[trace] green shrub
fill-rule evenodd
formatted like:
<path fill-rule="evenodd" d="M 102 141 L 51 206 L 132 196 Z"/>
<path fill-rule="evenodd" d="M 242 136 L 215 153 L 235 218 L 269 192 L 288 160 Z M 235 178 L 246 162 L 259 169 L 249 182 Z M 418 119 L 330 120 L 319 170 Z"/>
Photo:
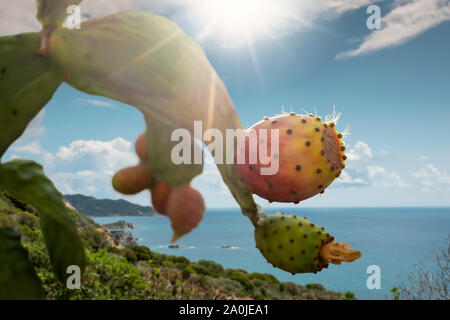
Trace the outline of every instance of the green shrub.
<path fill-rule="evenodd" d="M 100 232 L 94 229 L 84 229 L 79 233 L 85 247 L 92 248 L 93 251 L 97 251 L 101 249 L 109 247 L 110 245 L 103 234 Z"/>
<path fill-rule="evenodd" d="M 390 291 L 392 294 L 393 295 L 392 300 L 400 300 L 400 293 L 398 288 L 396 287 L 392 287 Z"/>
<path fill-rule="evenodd" d="M 284 284 L 284 288 L 285 292 L 291 295 L 295 296 L 299 294 L 299 288 L 296 283 L 290 282 L 285 282 Z"/>
<path fill-rule="evenodd" d="M 307 284 L 304 286 L 308 289 L 311 289 L 319 291 L 326 291 L 326 290 L 321 284 L 313 283 L 311 284 Z"/>
<path fill-rule="evenodd" d="M 265 273 L 264 274 L 260 273 L 252 273 L 248 276 L 253 280 L 259 280 L 265 283 L 274 284 L 278 285 L 280 283 L 279 281 L 274 275 Z"/>
<path fill-rule="evenodd" d="M 172 261 L 168 260 L 162 260 L 161 265 L 162 266 L 168 268 L 175 268 L 175 264 Z"/>
<path fill-rule="evenodd" d="M 190 267 L 196 274 L 206 276 L 211 276 L 212 274 L 210 270 L 206 267 L 197 263 L 190 263 L 189 265 Z"/>
<path fill-rule="evenodd" d="M 150 249 L 148 247 L 144 246 L 136 245 L 138 246 L 133 246 L 129 248 L 130 250 L 134 251 L 135 254 L 138 261 L 147 261 L 151 259 L 152 257 L 152 253 Z"/>
<path fill-rule="evenodd" d="M 117 247 L 113 246 L 110 246 L 106 248 L 107 252 L 118 255 L 124 255 L 124 249 L 121 249 Z"/>
<path fill-rule="evenodd" d="M 136 263 L 138 260 L 136 253 L 132 249 L 128 248 L 124 250 L 126 251 L 125 252 L 124 256 L 128 262 L 132 263 Z"/>
<path fill-rule="evenodd" d="M 161 258 L 165 260 L 170 261 L 172 266 L 177 269 L 182 270 L 186 267 L 191 263 L 190 260 L 184 257 L 179 256 L 167 255 L 160 255 L 162 256 Z"/>
<path fill-rule="evenodd" d="M 198 265 L 202 266 L 209 270 L 210 274 L 215 277 L 217 277 L 224 274 L 225 271 L 222 265 L 219 264 L 209 260 L 200 260 L 196 263 L 198 263 Z"/>
<path fill-rule="evenodd" d="M 244 270 L 237 269 L 235 270 L 231 269 L 227 269 L 227 273 L 229 278 L 233 280 L 237 281 L 246 289 L 244 290 L 251 291 L 254 287 L 254 285 L 250 278 L 247 274 L 247 272 L 241 272 Z"/>
<path fill-rule="evenodd" d="M 186 266 L 182 271 L 182 278 L 184 279 L 188 279 L 191 275 L 192 274 L 196 273 L 195 272 L 190 266 Z"/>
<path fill-rule="evenodd" d="M 354 293 L 353 293 L 349 291 L 348 290 L 345 294 L 345 295 L 343 299 L 346 300 L 354 300 L 355 298 L 355 297 Z"/>

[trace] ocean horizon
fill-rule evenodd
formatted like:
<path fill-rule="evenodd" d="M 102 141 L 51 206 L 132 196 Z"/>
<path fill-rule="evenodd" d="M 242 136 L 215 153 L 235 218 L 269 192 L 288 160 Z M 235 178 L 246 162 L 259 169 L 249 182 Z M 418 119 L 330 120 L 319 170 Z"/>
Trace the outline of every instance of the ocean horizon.
<path fill-rule="evenodd" d="M 329 290 L 343 292 L 352 291 L 358 299 L 392 299 L 390 289 L 403 283 L 407 284 L 407 279 L 414 270 L 414 265 L 422 263 L 432 270 L 435 266 L 433 255 L 447 249 L 450 232 L 450 207 L 381 207 L 300 208 L 263 208 L 268 215 L 279 211 L 300 216 L 305 216 L 311 221 L 322 227 L 338 241 L 348 242 L 353 249 L 361 251 L 362 257 L 352 263 L 344 263 L 338 266 L 332 265 L 316 274 L 300 274 L 294 275 L 273 267 L 267 262 L 255 246 L 253 235 L 253 227 L 248 219 L 236 208 L 208 208 L 203 220 L 197 228 L 177 242 L 180 248 L 169 248 L 172 233 L 169 220 L 164 216 L 158 215 L 150 217 L 92 217 L 97 223 L 104 224 L 122 220 L 135 224 L 139 228 L 129 230 L 138 239 L 138 243 L 149 247 L 152 251 L 186 257 L 194 262 L 202 259 L 211 260 L 230 268 L 243 269 L 249 272 L 271 273 L 281 281 L 289 281 L 304 285 L 310 283 L 319 283 Z M 367 273 L 367 268 L 374 265 L 381 269 L 381 289 L 368 289 L 366 282 L 371 273 Z"/>

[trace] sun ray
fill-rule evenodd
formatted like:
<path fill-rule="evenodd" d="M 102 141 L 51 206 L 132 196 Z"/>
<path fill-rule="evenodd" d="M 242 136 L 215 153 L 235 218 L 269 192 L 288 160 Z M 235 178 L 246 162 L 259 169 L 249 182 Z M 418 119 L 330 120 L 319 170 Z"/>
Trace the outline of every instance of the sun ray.
<path fill-rule="evenodd" d="M 133 59 L 128 63 L 125 64 L 116 70 L 112 73 L 110 75 L 111 78 L 118 77 L 123 72 L 127 69 L 133 67 L 131 66 L 135 65 L 141 61 L 145 58 L 153 54 L 167 45 L 173 40 L 184 32 L 180 29 L 176 29 L 176 30 L 163 40 L 159 42 L 140 54 Z"/>

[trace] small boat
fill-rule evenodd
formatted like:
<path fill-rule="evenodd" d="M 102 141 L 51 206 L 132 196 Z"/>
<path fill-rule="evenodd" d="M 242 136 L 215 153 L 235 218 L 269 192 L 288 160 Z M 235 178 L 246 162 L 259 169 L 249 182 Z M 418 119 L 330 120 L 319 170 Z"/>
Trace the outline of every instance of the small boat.
<path fill-rule="evenodd" d="M 222 245 L 221 248 L 232 248 L 232 246 L 230 245 Z"/>
<path fill-rule="evenodd" d="M 179 248 L 181 247 L 177 244 L 172 245 L 172 244 L 167 247 L 169 248 Z"/>

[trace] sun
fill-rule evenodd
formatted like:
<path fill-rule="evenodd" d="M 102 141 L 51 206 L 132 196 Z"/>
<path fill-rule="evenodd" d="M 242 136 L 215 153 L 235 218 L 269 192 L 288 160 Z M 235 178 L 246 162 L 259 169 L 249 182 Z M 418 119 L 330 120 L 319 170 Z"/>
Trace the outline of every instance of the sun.
<path fill-rule="evenodd" d="M 195 3 L 195 12 L 193 16 L 196 21 L 196 25 L 200 28 L 199 33 L 199 38 L 212 38 L 225 44 L 232 46 L 259 40 L 265 37 L 273 37 L 284 28 L 289 27 L 289 23 L 293 21 L 290 10 L 286 5 L 286 1 L 262 0 L 197 0 Z"/>

